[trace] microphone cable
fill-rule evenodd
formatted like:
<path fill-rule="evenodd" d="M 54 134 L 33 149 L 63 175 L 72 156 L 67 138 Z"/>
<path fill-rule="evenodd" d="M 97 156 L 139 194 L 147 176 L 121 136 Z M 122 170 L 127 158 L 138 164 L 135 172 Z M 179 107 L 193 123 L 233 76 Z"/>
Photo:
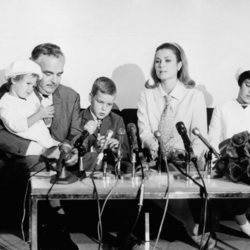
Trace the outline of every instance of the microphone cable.
<path fill-rule="evenodd" d="M 197 164 L 197 160 L 196 158 L 192 158 L 191 161 L 193 162 L 199 176 L 202 182 L 203 186 L 203 190 L 201 192 L 203 191 L 203 193 L 201 193 L 201 196 L 204 195 L 204 215 L 203 219 L 202 236 L 200 246 L 200 250 L 202 249 L 202 243 L 205 233 L 206 224 L 207 220 L 207 215 L 208 201 L 209 199 L 207 189 L 205 184 L 204 179 L 201 174 Z M 208 243 L 211 233 L 210 231 L 210 234 L 205 245 Z M 202 196 L 201 198 L 203 198 Z"/>
<path fill-rule="evenodd" d="M 127 238 L 123 247 L 122 250 L 125 250 L 129 242 L 130 237 L 132 237 L 132 235 L 138 222 L 142 209 L 143 205 L 144 195 L 144 189 L 145 179 L 143 167 L 140 157 L 138 157 L 140 166 L 141 168 L 141 184 L 139 189 L 138 190 L 137 198 L 139 195 L 139 198 L 138 209 L 136 218 L 132 226 Z M 134 153 L 138 153 L 137 151 Z"/>
<path fill-rule="evenodd" d="M 202 185 L 198 182 L 191 176 L 184 172 L 179 166 L 175 165 L 179 172 L 190 179 L 194 183 L 199 187 L 200 187 L 200 195 L 203 200 L 203 197 L 205 201 L 205 205 L 204 218 L 207 217 L 207 205 L 208 195 L 204 180 L 201 175 L 197 165 L 196 159 L 194 163 L 193 157 L 191 160 L 194 164 L 198 174 L 201 180 L 203 185 Z M 204 237 L 205 232 L 205 228 L 206 224 L 204 222 L 202 232 L 202 236 L 200 246 L 200 250 L 202 250 L 202 240 Z M 205 195 L 205 198 L 202 196 Z M 209 241 L 209 236 L 208 239 Z M 206 219 L 205 220 L 206 222 Z"/>
<path fill-rule="evenodd" d="M 94 174 L 96 170 L 96 168 L 99 162 L 100 158 L 97 158 L 103 156 L 103 151 L 105 150 L 105 146 L 104 145 L 100 152 L 98 155 L 96 160 L 93 165 L 94 166 L 93 169 L 89 175 L 90 178 L 92 182 L 93 186 L 93 196 L 96 196 L 97 207 L 98 213 L 98 221 L 99 225 L 97 229 L 98 239 L 99 244 L 98 245 L 98 249 L 101 249 L 102 243 L 103 234 L 102 229 L 101 213 L 100 206 L 100 201 L 98 192 L 95 181 L 94 180 Z M 109 140 L 112 137 L 113 133 L 113 131 L 112 130 L 108 130 L 106 136 L 106 144 L 108 139 Z M 102 162 L 102 159 L 101 160 Z"/>
<path fill-rule="evenodd" d="M 167 187 L 165 193 L 164 198 L 166 198 L 166 200 L 161 221 L 158 231 L 156 240 L 154 245 L 153 250 L 155 250 L 158 244 L 160 236 L 162 230 L 163 224 L 164 223 L 167 211 L 169 202 L 169 196 L 170 184 L 169 169 L 167 161 L 167 157 L 165 155 L 165 167 L 167 175 Z"/>
<path fill-rule="evenodd" d="M 97 230 L 99 236 L 102 231 L 102 221 L 101 221 L 104 210 L 109 199 L 111 195 L 118 183 L 119 179 L 117 179 L 114 185 L 110 190 L 107 195 L 107 196 L 104 201 L 102 206 L 101 207 L 100 214 L 97 226 Z"/>
<path fill-rule="evenodd" d="M 94 178 L 93 174 L 94 176 L 95 168 L 97 167 L 95 166 L 92 171 L 90 175 L 89 176 L 92 182 L 93 186 L 93 197 L 95 196 L 97 204 L 98 215 L 99 231 L 97 227 L 98 241 L 98 249 L 101 249 L 102 243 L 103 232 L 102 231 L 102 223 L 101 218 L 100 203 L 99 194 L 97 188 Z M 96 163 L 94 164 L 96 165 Z"/>
<path fill-rule="evenodd" d="M 98 236 L 101 240 L 103 238 L 101 237 L 103 234 L 102 227 L 103 229 L 102 222 L 102 216 L 106 205 L 111 195 L 118 183 L 119 179 L 118 177 L 114 185 L 110 190 L 107 195 L 107 196 L 104 201 L 102 206 L 100 206 L 100 201 L 99 204 L 100 210 L 98 210 L 99 213 L 98 220 L 97 228 Z M 101 242 L 102 243 L 100 239 L 99 241 L 99 245 L 98 250 L 101 246 Z M 117 171 L 117 162 L 115 166 L 115 171 Z M 94 182 L 93 186 L 94 185 L 96 186 L 94 181 L 93 179 L 95 178 L 92 178 L 92 182 Z M 113 156 L 115 156 L 115 154 L 111 150 Z M 98 192 L 97 193 L 98 195 Z"/>

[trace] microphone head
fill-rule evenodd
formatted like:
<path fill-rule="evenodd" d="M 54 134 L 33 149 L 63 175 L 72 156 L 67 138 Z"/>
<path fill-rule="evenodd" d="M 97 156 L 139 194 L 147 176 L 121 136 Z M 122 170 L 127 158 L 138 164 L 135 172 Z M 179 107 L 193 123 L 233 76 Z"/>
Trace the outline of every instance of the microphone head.
<path fill-rule="evenodd" d="M 179 134 L 183 134 L 187 132 L 186 128 L 183 122 L 181 121 L 176 123 L 176 128 Z"/>
<path fill-rule="evenodd" d="M 200 132 L 198 128 L 193 128 L 192 131 L 193 134 L 197 136 L 200 135 Z"/>
<path fill-rule="evenodd" d="M 126 135 L 125 134 L 126 132 L 124 128 L 122 126 L 120 129 L 119 127 L 118 134 L 120 136 Z"/>
<path fill-rule="evenodd" d="M 158 140 L 161 136 L 161 134 L 159 130 L 156 130 L 154 133 L 154 135 Z"/>
<path fill-rule="evenodd" d="M 129 131 L 133 131 L 135 134 L 137 131 L 137 129 L 135 124 L 134 123 L 131 123 L 127 124 L 127 130 Z"/>
<path fill-rule="evenodd" d="M 65 142 L 61 144 L 60 143 L 59 149 L 61 152 L 65 152 L 67 154 L 71 153 L 72 149 L 72 146 L 69 144 Z"/>
<path fill-rule="evenodd" d="M 113 131 L 109 129 L 106 131 L 106 139 L 109 139 L 107 140 L 111 139 L 111 138 L 113 135 Z"/>
<path fill-rule="evenodd" d="M 127 129 L 129 140 L 131 144 L 131 148 L 134 152 L 137 151 L 138 151 L 139 147 L 138 148 L 137 133 L 137 129 L 135 124 L 134 123 L 130 123 L 127 125 Z"/>

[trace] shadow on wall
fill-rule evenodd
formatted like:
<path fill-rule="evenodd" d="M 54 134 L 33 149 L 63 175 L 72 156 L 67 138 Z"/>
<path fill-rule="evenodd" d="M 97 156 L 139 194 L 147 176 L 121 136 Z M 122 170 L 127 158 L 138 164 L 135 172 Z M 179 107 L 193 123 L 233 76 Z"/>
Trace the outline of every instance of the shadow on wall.
<path fill-rule="evenodd" d="M 143 90 L 145 82 L 146 81 L 143 73 L 139 66 L 135 64 L 126 64 L 121 66 L 120 66 L 113 71 L 112 78 L 116 85 L 118 90 L 118 93 L 116 102 L 120 109 L 129 108 L 137 108 L 137 103 L 140 92 Z"/>
<path fill-rule="evenodd" d="M 3 69 L 1 70 L 0 71 L 0 86 L 4 83 L 6 82 L 5 77 L 5 70 Z"/>
<path fill-rule="evenodd" d="M 197 85 L 196 88 L 202 92 L 204 96 L 206 104 L 206 107 L 212 107 L 213 102 L 213 98 L 211 94 L 209 93 L 204 85 Z"/>

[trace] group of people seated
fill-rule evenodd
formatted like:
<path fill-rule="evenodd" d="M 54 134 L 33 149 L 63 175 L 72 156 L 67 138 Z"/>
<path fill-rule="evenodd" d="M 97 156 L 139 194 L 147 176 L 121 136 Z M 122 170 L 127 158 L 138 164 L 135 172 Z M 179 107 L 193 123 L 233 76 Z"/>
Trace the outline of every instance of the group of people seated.
<path fill-rule="evenodd" d="M 75 146 L 84 131 L 89 134 L 80 142 L 84 148 L 84 153 L 82 158 L 84 170 L 91 171 L 98 166 L 93 165 L 96 160 L 101 148 L 107 147 L 108 163 L 112 172 L 116 161 L 119 145 L 120 128 L 125 130 L 122 146 L 122 161 L 131 162 L 131 152 L 124 122 L 121 116 L 112 111 L 115 104 L 117 89 L 115 83 L 108 77 L 100 77 L 95 80 L 89 95 L 90 106 L 83 110 L 80 105 L 80 95 L 70 87 L 61 84 L 61 78 L 64 70 L 65 56 L 60 47 L 54 44 L 45 43 L 37 46 L 33 49 L 30 59 L 14 61 L 5 71 L 6 81 L 0 88 L 0 147 L 1 161 L 0 175 L 4 171 L 5 182 L 8 176 L 17 181 L 20 186 L 20 193 L 23 194 L 31 172 L 46 170 L 52 165 L 52 158 L 56 160 L 60 157 L 62 147 L 66 145 L 70 147 L 70 157 L 64 159 L 64 163 L 68 170 L 73 170 L 79 159 L 79 149 Z M 204 155 L 207 149 L 201 140 L 191 132 L 194 128 L 198 128 L 201 133 L 217 150 L 220 142 L 231 137 L 235 134 L 250 129 L 250 64 L 238 69 L 236 77 L 239 87 L 238 98 L 216 107 L 208 131 L 206 108 L 204 96 L 195 86 L 195 82 L 189 75 L 187 58 L 181 46 L 176 43 L 164 43 L 156 49 L 151 70 L 151 79 L 146 82 L 138 101 L 138 124 L 141 147 L 149 150 L 151 159 L 157 159 L 161 154 L 167 163 L 175 153 L 184 154 L 186 149 L 182 139 L 176 128 L 176 123 L 183 121 L 192 145 L 192 153 L 198 160 L 198 166 L 202 171 L 204 167 Z M 169 200 L 168 212 L 183 223 L 188 234 L 194 242 L 212 249 L 215 245 L 215 241 L 210 237 L 205 241 L 198 230 L 197 222 L 193 217 L 189 202 L 185 200 Z M 249 206 L 248 200 L 239 202 L 230 202 L 235 220 L 246 235 L 250 236 L 250 224 L 245 214 Z M 59 201 L 50 202 L 50 206 L 56 208 L 56 213 L 63 215 L 64 210 Z M 79 249 L 69 238 L 68 244 L 62 244 L 60 249 Z M 109 129 L 113 131 L 112 138 L 106 143 L 105 135 Z M 131 164 L 124 164 L 122 168 L 123 173 L 131 171 Z M 156 131 L 160 133 L 160 140 L 156 135 Z M 163 206 L 159 201 L 158 206 Z"/>

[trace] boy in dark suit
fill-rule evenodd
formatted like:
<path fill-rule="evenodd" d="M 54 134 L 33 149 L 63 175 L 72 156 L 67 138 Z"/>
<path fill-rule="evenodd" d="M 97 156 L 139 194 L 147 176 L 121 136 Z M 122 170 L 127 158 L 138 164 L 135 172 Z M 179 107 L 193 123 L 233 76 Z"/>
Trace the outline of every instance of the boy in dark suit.
<path fill-rule="evenodd" d="M 128 164 L 124 163 L 124 161 L 129 160 L 130 151 L 129 146 L 128 139 L 125 128 L 124 122 L 122 117 L 112 111 L 113 104 L 116 98 L 117 90 L 114 82 L 110 79 L 106 77 L 101 77 L 96 79 L 93 85 L 89 96 L 91 105 L 87 109 L 83 110 L 82 115 L 82 128 L 89 133 L 89 135 L 84 142 L 84 145 L 87 152 L 83 158 L 83 164 L 86 170 L 92 170 L 95 165 L 96 159 L 98 154 L 103 147 L 106 139 L 106 134 L 108 130 L 112 130 L 113 134 L 112 138 L 108 141 L 107 146 L 105 150 L 106 152 L 108 165 L 113 172 L 114 167 L 117 157 L 119 147 L 119 137 L 120 140 L 123 164 L 122 165 L 122 171 L 127 173 L 127 168 Z M 97 171 L 102 166 L 96 166 Z"/>

